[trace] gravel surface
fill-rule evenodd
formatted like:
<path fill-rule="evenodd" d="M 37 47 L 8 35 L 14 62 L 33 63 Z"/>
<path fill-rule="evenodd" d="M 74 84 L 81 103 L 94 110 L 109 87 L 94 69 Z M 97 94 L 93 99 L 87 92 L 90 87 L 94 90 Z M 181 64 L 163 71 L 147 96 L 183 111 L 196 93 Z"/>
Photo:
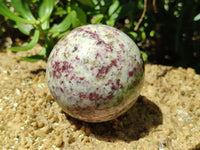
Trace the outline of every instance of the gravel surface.
<path fill-rule="evenodd" d="M 200 149 L 200 76 L 196 74 L 192 68 L 185 69 L 156 65 L 146 64 L 145 69 L 145 82 L 140 96 L 134 106 L 128 112 L 114 120 L 102 123 L 88 123 L 77 120 L 65 114 L 52 97 L 50 93 L 46 82 L 45 75 L 46 62 L 42 61 L 35 63 L 24 62 L 19 60 L 19 56 L 23 55 L 23 53 L 13 53 L 5 50 L 0 52 L 0 143 L 0 149 L 19 149 L 44 150 L 48 149 L 57 150 L 63 149 L 70 150 L 104 150 L 131 150 L 135 149 L 140 150 L 196 150 Z"/>

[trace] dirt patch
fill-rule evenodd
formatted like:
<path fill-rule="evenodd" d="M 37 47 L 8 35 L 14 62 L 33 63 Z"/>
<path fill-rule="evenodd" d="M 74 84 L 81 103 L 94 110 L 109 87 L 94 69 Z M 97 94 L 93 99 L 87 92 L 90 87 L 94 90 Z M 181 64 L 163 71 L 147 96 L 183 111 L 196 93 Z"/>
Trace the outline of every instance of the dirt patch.
<path fill-rule="evenodd" d="M 114 120 L 103 123 L 86 123 L 72 118 L 64 113 L 54 100 L 49 92 L 45 77 L 45 70 L 46 64 L 43 60 L 36 63 L 30 63 L 19 60 L 19 56 L 23 53 L 13 53 L 8 51 L 0 52 L 0 144 L 0 149 L 28 149 L 43 150 L 50 149 L 97 150 L 108 149 L 123 150 L 131 150 L 135 149 L 144 150 L 166 150 L 168 149 L 173 150 L 200 149 L 200 76 L 196 74 L 193 69 L 189 68 L 187 70 L 180 68 L 175 69 L 171 67 L 146 64 L 145 69 L 145 83 L 140 96 L 137 102 L 128 112 Z"/>

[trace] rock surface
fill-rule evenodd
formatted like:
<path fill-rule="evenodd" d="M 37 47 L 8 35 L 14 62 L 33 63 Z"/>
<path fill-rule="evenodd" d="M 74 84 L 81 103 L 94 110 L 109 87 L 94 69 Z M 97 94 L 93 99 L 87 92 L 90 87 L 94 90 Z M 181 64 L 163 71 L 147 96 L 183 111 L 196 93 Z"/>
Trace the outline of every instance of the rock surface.
<path fill-rule="evenodd" d="M 52 97 L 47 86 L 45 76 L 45 70 L 46 64 L 43 60 L 33 64 L 31 63 L 20 61 L 19 57 L 23 53 L 14 53 L 5 51 L 0 53 L 0 144 L 0 149 L 25 149 L 40 150 L 53 149 L 57 150 L 61 149 L 72 150 L 94 150 L 110 149 L 121 150 L 131 150 L 135 149 L 144 150 L 184 150 L 196 150 L 200 148 L 200 76 L 196 74 L 192 68 L 187 69 L 147 64 L 145 66 L 145 82 L 142 90 L 141 95 L 135 104 L 128 112 L 114 120 L 103 123 L 86 123 L 72 118 L 65 114 Z"/>
<path fill-rule="evenodd" d="M 87 25 L 76 28 L 61 38 L 54 47 L 50 55 L 47 63 L 46 76 L 49 88 L 53 96 L 66 113 L 77 119 L 89 122 L 102 122 L 114 119 L 128 110 L 136 101 L 143 85 L 144 71 L 144 62 L 137 46 L 130 37 L 118 29 L 104 25 Z"/>

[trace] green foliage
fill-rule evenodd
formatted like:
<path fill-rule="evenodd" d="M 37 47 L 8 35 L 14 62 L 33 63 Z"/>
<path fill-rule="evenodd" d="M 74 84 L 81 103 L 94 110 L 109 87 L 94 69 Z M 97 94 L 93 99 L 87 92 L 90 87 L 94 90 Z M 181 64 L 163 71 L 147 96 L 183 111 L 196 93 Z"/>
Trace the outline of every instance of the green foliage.
<path fill-rule="evenodd" d="M 19 47 L 14 47 L 8 48 L 9 50 L 16 51 L 26 51 L 32 48 L 38 43 L 40 35 L 40 31 L 36 29 L 34 32 L 33 38 L 27 45 Z"/>
<path fill-rule="evenodd" d="M 200 13 L 198 14 L 194 17 L 194 21 L 199 21 L 200 19 Z"/>
<path fill-rule="evenodd" d="M 148 61 L 161 64 L 187 67 L 190 66 L 195 68 L 200 74 L 200 48 L 200 0 L 167 0 L 147 1 L 147 7 L 144 6 L 144 0 L 81 0 L 4 0 L 0 0 L 0 14 L 5 17 L 0 20 L 0 24 L 5 28 L 16 28 L 25 35 L 31 37 L 28 45 L 20 47 L 11 47 L 10 50 L 17 51 L 23 51 L 31 49 L 39 42 L 43 45 L 43 49 L 37 54 L 33 56 L 21 57 L 24 60 L 34 62 L 43 58 L 47 58 L 56 42 L 64 35 L 75 28 L 87 24 L 104 24 L 116 27 L 126 33 L 135 41 L 142 51 L 143 58 L 146 62 L 148 53 Z M 4 35 L 2 28 L 0 30 L 0 36 Z M 142 17 L 144 9 L 146 11 Z M 154 4 L 150 2 L 157 2 Z"/>
<path fill-rule="evenodd" d="M 170 65 L 187 67 L 191 67 L 195 68 L 198 73 L 200 73 L 200 62 L 199 64 L 200 56 L 200 48 L 199 50 L 200 44 L 200 14 L 199 16 L 200 10 L 200 0 L 163 0 L 161 1 L 157 1 L 157 5 L 158 13 L 155 14 L 151 12 L 147 12 L 149 13 L 147 21 L 153 25 L 155 30 L 155 38 L 156 44 L 154 48 L 156 49 L 155 54 L 149 58 L 150 61 L 153 60 L 163 64 Z"/>
<path fill-rule="evenodd" d="M 12 27 L 17 27 L 22 33 L 28 36 L 32 36 L 32 39 L 27 45 L 19 47 L 14 47 L 8 48 L 9 50 L 16 51 L 26 51 L 34 47 L 39 41 L 45 43 L 43 49 L 37 54 L 33 56 L 24 57 L 20 57 L 24 60 L 34 62 L 46 57 L 48 57 L 53 46 L 58 39 L 62 37 L 62 35 L 69 31 L 74 27 L 84 24 L 86 24 L 86 17 L 81 16 L 81 20 L 78 16 L 81 12 L 85 13 L 80 9 L 74 5 L 73 8 L 71 2 L 70 4 L 71 10 L 67 10 L 65 14 L 61 17 L 63 17 L 61 21 L 57 23 L 56 24 L 54 20 L 57 18 L 51 18 L 52 13 L 56 5 L 54 0 L 32 1 L 31 3 L 29 0 L 28 4 L 25 0 L 11 0 L 10 6 L 14 8 L 14 13 L 7 7 L 5 3 L 1 0 L 0 5 L 0 14 L 2 15 L 9 20 L 11 20 L 15 22 L 14 26 Z M 79 18 L 82 22 L 80 24 Z"/>
<path fill-rule="evenodd" d="M 140 51 L 142 55 L 144 61 L 147 61 L 148 60 L 148 56 L 145 52 L 141 51 Z"/>
<path fill-rule="evenodd" d="M 2 0 L 0 2 L 0 6 L 1 10 L 0 8 L 0 14 L 1 14 L 6 17 L 14 21 L 22 23 L 32 24 L 36 23 L 32 20 L 28 20 L 24 18 L 22 18 L 16 15 L 13 15 L 15 14 L 11 12 L 2 1 Z"/>
<path fill-rule="evenodd" d="M 125 32 L 131 36 L 134 40 L 138 40 L 145 39 L 146 35 L 144 29 L 140 29 L 140 33 L 133 32 L 133 13 L 138 11 L 142 11 L 143 7 L 141 2 L 137 7 L 137 3 L 134 1 L 125 2 L 122 0 L 80 0 L 74 1 L 70 0 L 66 1 L 44 0 L 41 1 L 37 0 L 32 0 L 28 1 L 22 0 L 11 0 L 11 2 L 5 2 L 1 0 L 0 5 L 0 14 L 4 16 L 8 21 L 13 20 L 11 26 L 16 28 L 22 33 L 28 36 L 32 37 L 32 39 L 27 45 L 19 47 L 12 47 L 7 49 L 14 51 L 26 51 L 32 48 L 39 42 L 44 44 L 43 49 L 37 54 L 33 56 L 21 57 L 23 61 L 24 60 L 32 62 L 35 62 L 43 58 L 47 58 L 55 43 L 64 35 L 74 28 L 90 23 L 93 24 L 105 24 L 111 26 L 115 26 L 117 21 L 125 19 L 131 20 L 129 24 L 120 29 Z M 143 52 L 145 60 L 148 56 Z M 14 12 L 10 10 L 14 7 Z M 153 36 L 152 32 L 150 36 Z M 135 18 L 138 19 L 138 17 Z"/>

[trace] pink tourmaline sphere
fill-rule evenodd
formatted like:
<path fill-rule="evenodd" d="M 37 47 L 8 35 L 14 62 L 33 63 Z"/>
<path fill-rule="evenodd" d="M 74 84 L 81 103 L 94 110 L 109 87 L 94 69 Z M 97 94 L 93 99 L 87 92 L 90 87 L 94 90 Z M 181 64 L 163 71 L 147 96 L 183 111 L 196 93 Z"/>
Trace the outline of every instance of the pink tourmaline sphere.
<path fill-rule="evenodd" d="M 115 28 L 104 25 L 87 25 L 75 29 L 68 33 L 60 40 L 58 42 L 53 49 L 49 57 L 47 64 L 46 75 L 50 91 L 55 99 L 66 113 L 75 118 L 88 122 L 101 122 L 111 120 L 117 117 L 128 110 L 136 101 L 140 93 L 144 77 L 144 63 L 140 51 L 136 45 L 126 34 Z"/>

